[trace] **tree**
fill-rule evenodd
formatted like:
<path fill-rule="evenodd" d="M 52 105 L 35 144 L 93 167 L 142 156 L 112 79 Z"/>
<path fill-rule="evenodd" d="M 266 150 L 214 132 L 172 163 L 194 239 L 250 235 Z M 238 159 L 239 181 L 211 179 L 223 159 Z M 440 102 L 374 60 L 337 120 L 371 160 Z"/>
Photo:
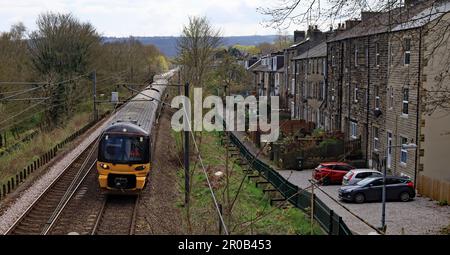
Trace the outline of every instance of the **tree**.
<path fill-rule="evenodd" d="M 90 70 L 90 62 L 93 48 L 100 42 L 100 38 L 94 27 L 89 23 L 82 23 L 70 14 L 62 14 L 46 13 L 39 16 L 37 20 L 37 25 L 38 29 L 30 34 L 29 47 L 29 51 L 33 67 L 54 86 L 47 86 L 46 95 L 52 97 L 49 107 L 49 111 L 46 115 L 50 124 L 59 124 L 64 121 L 63 116 L 71 112 L 74 104 L 82 99 L 82 97 L 76 97 L 76 83 L 62 84 L 57 84 L 64 80 L 69 80 L 76 76 L 84 74 Z M 62 105 L 58 107 L 53 107 L 56 105 Z"/>
<path fill-rule="evenodd" d="M 176 62 L 184 67 L 184 78 L 194 86 L 199 87 L 203 87 L 205 80 L 205 78 L 212 69 L 211 69 L 214 59 L 215 49 L 220 46 L 222 40 L 219 30 L 215 30 L 210 24 L 206 17 L 190 17 L 188 25 L 184 26 L 181 36 L 177 43 L 177 46 L 179 55 Z"/>

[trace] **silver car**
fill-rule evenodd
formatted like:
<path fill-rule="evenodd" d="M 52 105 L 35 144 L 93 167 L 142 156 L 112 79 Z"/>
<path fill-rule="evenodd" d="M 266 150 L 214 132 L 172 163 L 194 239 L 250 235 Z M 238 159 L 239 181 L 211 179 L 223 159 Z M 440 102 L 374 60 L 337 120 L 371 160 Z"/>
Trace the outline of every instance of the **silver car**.
<path fill-rule="evenodd" d="M 353 169 L 348 172 L 343 178 L 342 186 L 343 185 L 353 185 L 362 180 L 369 177 L 381 177 L 382 173 L 373 169 Z"/>

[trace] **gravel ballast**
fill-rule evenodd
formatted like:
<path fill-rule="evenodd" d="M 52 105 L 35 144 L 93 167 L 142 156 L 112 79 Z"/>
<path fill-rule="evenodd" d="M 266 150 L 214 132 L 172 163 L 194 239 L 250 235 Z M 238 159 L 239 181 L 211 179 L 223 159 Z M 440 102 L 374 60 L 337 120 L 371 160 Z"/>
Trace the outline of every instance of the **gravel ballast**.
<path fill-rule="evenodd" d="M 12 201 L 6 205 L 2 205 L 2 207 L 7 206 L 7 208 L 2 208 L 2 213 L 0 216 L 0 233 L 4 234 L 27 209 L 45 190 L 53 181 L 53 180 L 59 176 L 68 165 L 98 137 L 103 129 L 109 124 L 113 117 L 110 117 L 100 125 L 96 125 L 92 129 L 87 131 L 87 135 L 80 137 L 81 142 L 73 149 L 61 158 L 55 161 L 55 163 L 48 168 L 48 170 L 35 180 L 33 184 L 29 187 L 23 190 L 18 194 L 12 194 L 16 196 L 13 201 Z"/>

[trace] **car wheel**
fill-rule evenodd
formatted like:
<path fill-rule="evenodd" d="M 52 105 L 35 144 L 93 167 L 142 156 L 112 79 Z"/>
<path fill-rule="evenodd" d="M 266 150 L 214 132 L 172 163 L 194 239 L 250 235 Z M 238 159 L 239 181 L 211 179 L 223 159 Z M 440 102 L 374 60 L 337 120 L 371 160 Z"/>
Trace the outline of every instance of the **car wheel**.
<path fill-rule="evenodd" d="M 408 193 L 410 192 L 402 192 L 400 195 L 400 201 L 404 202 L 408 202 L 411 198 L 410 194 Z"/>
<path fill-rule="evenodd" d="M 355 202 L 361 204 L 359 203 L 364 203 L 365 199 L 365 198 L 364 194 L 360 193 L 358 193 L 354 196 L 354 200 Z"/>
<path fill-rule="evenodd" d="M 330 184 L 330 179 L 331 178 L 327 177 L 323 179 L 322 182 L 323 185 L 326 186 Z"/>

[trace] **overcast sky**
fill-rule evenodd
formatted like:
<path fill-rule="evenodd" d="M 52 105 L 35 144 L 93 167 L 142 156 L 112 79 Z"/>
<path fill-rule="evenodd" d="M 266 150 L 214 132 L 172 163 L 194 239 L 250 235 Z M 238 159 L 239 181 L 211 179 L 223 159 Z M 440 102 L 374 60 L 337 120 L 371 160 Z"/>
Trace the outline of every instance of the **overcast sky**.
<path fill-rule="evenodd" d="M 255 35 L 276 34 L 276 30 L 264 27 L 261 23 L 266 18 L 255 10 L 259 7 L 265 7 L 273 5 L 273 0 L 166 0 L 0 0 L 0 31 L 8 31 L 11 25 L 20 21 L 30 30 L 36 29 L 35 20 L 40 13 L 49 11 L 66 13 L 71 11 L 79 20 L 91 22 L 98 30 L 102 34 L 106 36 L 164 36 L 179 35 L 183 25 L 187 22 L 189 16 L 201 16 L 206 15 L 214 26 L 221 29 L 225 36 L 240 35 Z"/>

